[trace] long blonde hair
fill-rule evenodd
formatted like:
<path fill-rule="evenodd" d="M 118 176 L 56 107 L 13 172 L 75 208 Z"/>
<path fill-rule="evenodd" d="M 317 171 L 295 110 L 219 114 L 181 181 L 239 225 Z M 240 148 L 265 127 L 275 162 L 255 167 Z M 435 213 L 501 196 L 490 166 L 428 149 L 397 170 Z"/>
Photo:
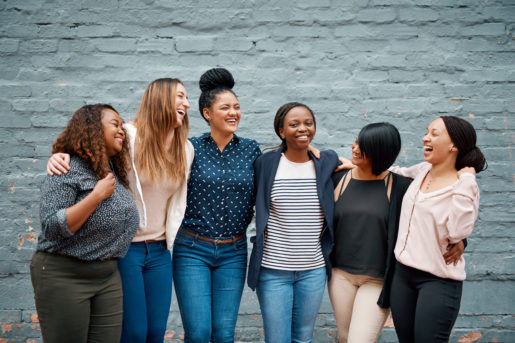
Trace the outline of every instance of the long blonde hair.
<path fill-rule="evenodd" d="M 186 114 L 183 119 L 182 124 L 176 128 L 177 116 L 175 108 L 175 101 L 177 90 L 177 85 L 182 83 L 179 79 L 169 78 L 161 78 L 150 83 L 144 92 L 138 113 L 134 121 L 137 130 L 138 148 L 136 152 L 136 167 L 150 182 L 163 181 L 165 177 L 181 182 L 185 176 L 187 163 L 186 158 L 185 147 L 189 130 L 189 122 Z M 168 136 L 173 129 L 173 137 L 170 149 L 166 150 L 165 142 Z"/>

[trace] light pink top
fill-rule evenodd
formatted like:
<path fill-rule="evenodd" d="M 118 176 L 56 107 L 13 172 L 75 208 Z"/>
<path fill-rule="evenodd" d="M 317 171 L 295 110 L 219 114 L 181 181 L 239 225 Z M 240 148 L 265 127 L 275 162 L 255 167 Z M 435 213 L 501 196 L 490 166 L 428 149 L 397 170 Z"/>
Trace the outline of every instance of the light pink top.
<path fill-rule="evenodd" d="M 146 211 L 147 221 L 144 225 L 140 225 L 136 234 L 133 240 L 135 242 L 139 242 L 147 240 L 166 240 L 165 236 L 168 204 L 171 198 L 179 189 L 180 183 L 165 177 L 163 182 L 158 184 L 154 182 L 149 182 L 144 175 L 140 174 L 140 182 Z"/>
<path fill-rule="evenodd" d="M 471 234 L 478 213 L 479 197 L 479 191 L 474 175 L 470 173 L 462 173 L 454 184 L 432 192 L 424 193 L 420 191 L 420 187 L 426 175 L 431 168 L 431 164 L 424 162 L 408 168 L 394 167 L 389 170 L 414 179 L 404 196 L 403 200 L 397 240 L 394 252 L 397 260 L 404 265 L 430 273 L 439 277 L 457 280 L 464 280 L 466 276 L 464 260 L 462 256 L 456 266 L 446 264 L 443 256 L 449 243 L 457 243 Z"/>
<path fill-rule="evenodd" d="M 187 182 L 194 157 L 194 147 L 188 139 L 185 149 L 187 162 L 184 179 L 180 182 L 176 191 L 170 190 L 166 192 L 173 192 L 173 195 L 169 196 L 163 204 L 166 204 L 165 211 L 161 213 L 160 218 L 164 218 L 165 232 L 165 236 L 168 249 L 172 249 L 175 237 L 184 217 L 186 207 L 187 189 Z M 137 130 L 132 124 L 127 123 L 123 125 L 127 131 L 130 147 L 130 170 L 128 170 L 127 175 L 129 182 L 129 189 L 137 205 L 140 219 L 140 225 L 137 234 L 133 240 L 134 242 L 152 238 L 145 238 L 149 224 L 153 220 L 150 216 L 148 212 L 152 206 L 146 205 L 147 194 L 143 194 L 143 187 L 140 181 L 140 176 L 135 165 L 135 154 Z M 164 211 L 161 207 L 159 211 Z M 156 195 L 149 195 L 152 197 Z"/>

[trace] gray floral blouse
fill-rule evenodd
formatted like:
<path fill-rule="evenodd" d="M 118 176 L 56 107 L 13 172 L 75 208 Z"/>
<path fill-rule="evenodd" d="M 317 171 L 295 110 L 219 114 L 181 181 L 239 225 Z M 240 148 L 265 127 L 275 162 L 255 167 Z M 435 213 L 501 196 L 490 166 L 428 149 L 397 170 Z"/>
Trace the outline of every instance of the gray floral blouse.
<path fill-rule="evenodd" d="M 71 159 L 69 172 L 60 176 L 47 176 L 42 183 L 41 190 L 40 217 L 42 230 L 38 241 L 37 250 L 61 255 L 71 256 L 86 261 L 92 261 L 110 258 L 120 258 L 124 256 L 138 228 L 139 222 L 138 210 L 134 201 L 128 190 L 117 178 L 113 195 L 103 201 L 99 205 L 79 230 L 73 233 L 68 229 L 65 210 L 81 200 L 91 192 L 99 179 L 87 162 L 74 155 Z"/>

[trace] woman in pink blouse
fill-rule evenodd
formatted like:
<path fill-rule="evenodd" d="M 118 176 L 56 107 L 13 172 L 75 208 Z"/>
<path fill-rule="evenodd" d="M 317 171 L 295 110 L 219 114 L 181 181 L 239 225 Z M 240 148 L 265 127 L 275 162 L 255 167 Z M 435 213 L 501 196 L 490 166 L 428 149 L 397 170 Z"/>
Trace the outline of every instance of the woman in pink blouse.
<path fill-rule="evenodd" d="M 391 310 L 399 342 L 448 342 L 451 331 L 459 311 L 462 289 L 462 282 L 465 278 L 465 262 L 462 257 L 457 263 L 447 264 L 443 256 L 449 244 L 456 244 L 471 234 L 478 212 L 479 192 L 474 175 L 486 168 L 486 160 L 476 144 L 476 132 L 469 122 L 454 116 L 442 116 L 431 123 L 423 139 L 425 162 L 409 168 L 395 168 L 391 170 L 414 179 L 404 196 L 395 253 L 397 262 L 392 283 L 391 300 Z"/>

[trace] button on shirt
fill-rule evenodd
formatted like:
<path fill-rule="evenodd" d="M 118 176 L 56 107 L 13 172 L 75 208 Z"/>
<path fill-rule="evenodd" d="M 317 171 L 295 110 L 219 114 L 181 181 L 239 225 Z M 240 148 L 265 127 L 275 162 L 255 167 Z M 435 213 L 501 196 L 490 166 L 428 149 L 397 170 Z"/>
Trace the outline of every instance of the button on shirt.
<path fill-rule="evenodd" d="M 182 228 L 193 233 L 197 233 L 202 236 L 214 238 L 230 238 L 244 233 L 252 217 L 252 209 L 254 205 L 254 177 L 253 164 L 255 160 L 261 153 L 258 143 L 254 140 L 239 137 L 235 135 L 222 152 L 221 152 L 208 132 L 200 137 L 190 138 L 195 150 L 195 157 L 191 169 L 191 173 L 188 185 L 187 206 Z"/>

